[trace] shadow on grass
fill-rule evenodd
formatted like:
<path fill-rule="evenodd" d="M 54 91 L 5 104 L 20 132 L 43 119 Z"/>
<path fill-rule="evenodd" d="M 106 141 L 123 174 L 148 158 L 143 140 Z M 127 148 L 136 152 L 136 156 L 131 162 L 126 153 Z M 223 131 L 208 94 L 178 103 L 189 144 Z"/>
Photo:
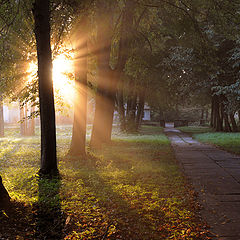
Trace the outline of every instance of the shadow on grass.
<path fill-rule="evenodd" d="M 24 203 L 23 202 L 11 201 L 11 204 L 9 209 L 5 212 L 0 211 L 0 239 L 6 239 L 10 240 L 21 239 L 34 239 L 34 223 L 32 217 L 32 210 L 31 206 Z"/>
<path fill-rule="evenodd" d="M 45 240 L 59 239 L 59 240 L 63 238 L 63 232 L 65 219 L 63 214 L 61 210 L 61 203 L 59 191 L 61 186 L 61 182 L 60 178 L 52 178 L 42 177 L 38 179 L 38 187 L 39 185 L 38 194 L 38 201 L 35 207 L 35 216 L 36 226 L 35 239 L 47 239 Z"/>
<path fill-rule="evenodd" d="M 108 224 L 100 226 L 103 229 L 95 229 L 94 233 L 83 239 L 146 239 L 161 239 L 160 236 L 164 237 L 167 233 L 163 230 L 161 232 L 155 227 L 158 225 L 155 221 L 154 223 L 141 212 L 142 211 L 141 200 L 137 206 L 135 204 L 131 204 L 131 200 L 139 201 L 136 196 L 126 200 L 119 192 L 115 191 L 112 185 L 100 175 L 99 170 L 93 163 L 95 162 L 102 161 L 95 157 L 91 156 L 85 165 L 77 166 L 77 162 L 75 168 L 81 167 L 81 169 L 85 168 L 85 174 L 79 176 L 82 180 L 85 187 L 88 189 L 92 196 L 97 199 L 97 205 L 102 210 L 93 210 L 89 209 L 89 213 L 91 212 L 93 222 L 89 221 L 87 228 L 94 228 L 94 220 L 97 216 L 99 211 L 103 212 L 104 219 L 101 219 Z M 156 211 L 157 217 L 155 219 L 159 224 L 164 221 L 165 217 L 164 218 L 165 213 L 162 211 Z M 80 233 L 84 229 L 75 226 L 75 231 Z M 91 211 L 97 211 L 95 213 Z"/>

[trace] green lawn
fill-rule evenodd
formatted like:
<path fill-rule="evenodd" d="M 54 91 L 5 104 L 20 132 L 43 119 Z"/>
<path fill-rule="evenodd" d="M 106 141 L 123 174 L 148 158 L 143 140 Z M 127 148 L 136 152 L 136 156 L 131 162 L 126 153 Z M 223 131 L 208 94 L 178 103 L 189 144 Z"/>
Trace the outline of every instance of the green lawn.
<path fill-rule="evenodd" d="M 196 214 L 197 210 L 193 192 L 186 183 L 176 163 L 168 139 L 162 134 L 162 128 L 156 127 L 144 127 L 142 133 L 129 135 L 125 134 L 114 134 L 112 145 L 104 147 L 102 151 L 90 152 L 87 160 L 66 158 L 71 137 L 71 126 L 58 127 L 58 152 L 60 179 L 40 179 L 35 175 L 39 168 L 40 143 L 39 136 L 33 137 L 21 138 L 18 132 L 12 128 L 6 130 L 6 137 L 0 140 L 1 147 L 0 158 L 0 173 L 3 177 L 4 183 L 14 201 L 15 211 L 7 213 L 8 217 L 4 215 L 0 216 L 0 239 L 3 233 L 10 239 L 35 239 L 57 239 L 131 239 L 135 240 L 174 239 L 207 239 Z"/>
<path fill-rule="evenodd" d="M 240 154 L 240 133 L 234 133 L 214 132 L 211 128 L 203 127 L 182 127 L 177 129 L 190 134 L 197 140 L 204 143 L 208 143 L 213 144 L 227 151 L 235 153 Z"/>

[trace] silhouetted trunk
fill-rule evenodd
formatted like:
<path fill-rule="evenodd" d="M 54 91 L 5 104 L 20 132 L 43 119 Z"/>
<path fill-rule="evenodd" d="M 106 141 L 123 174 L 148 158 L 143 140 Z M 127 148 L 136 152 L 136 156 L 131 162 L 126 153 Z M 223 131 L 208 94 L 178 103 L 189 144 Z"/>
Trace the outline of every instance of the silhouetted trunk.
<path fill-rule="evenodd" d="M 222 119 L 220 115 L 220 108 L 219 97 L 215 95 L 214 98 L 214 110 L 215 114 L 214 112 L 215 118 L 215 125 L 214 123 L 216 131 L 221 131 L 223 130 Z"/>
<path fill-rule="evenodd" d="M 225 127 L 225 131 L 228 132 L 232 132 L 231 126 L 229 122 L 228 114 L 224 113 L 224 117 Z"/>
<path fill-rule="evenodd" d="M 6 210 L 9 206 L 10 202 L 10 198 L 9 195 L 2 182 L 2 179 L 0 175 L 0 210 Z"/>
<path fill-rule="evenodd" d="M 129 98 L 128 105 L 128 112 L 126 117 L 127 121 L 126 126 L 127 131 L 132 132 L 137 130 L 136 125 L 136 112 L 137 100 L 136 87 L 134 83 L 130 86 L 133 86 L 132 90 L 129 95 L 128 98 Z"/>
<path fill-rule="evenodd" d="M 39 98 L 40 106 L 41 137 L 41 162 L 40 173 L 45 174 L 54 174 L 58 173 L 57 165 L 56 148 L 56 130 L 55 119 L 54 96 L 53 92 L 52 69 L 52 60 L 50 40 L 50 0 L 35 0 L 33 8 L 33 12 L 35 24 L 35 32 L 37 47 L 38 69 Z"/>
<path fill-rule="evenodd" d="M 141 124 L 142 118 L 144 111 L 145 95 L 145 90 L 141 90 L 139 96 L 139 100 L 137 112 L 136 121 L 136 126 L 137 130 L 138 130 Z"/>
<path fill-rule="evenodd" d="M 230 117 L 230 118 L 232 125 L 232 130 L 233 132 L 237 132 L 238 130 L 238 129 L 235 118 L 234 119 L 234 114 L 233 113 L 229 115 Z"/>
<path fill-rule="evenodd" d="M 25 117 L 24 111 L 24 107 L 22 106 L 20 106 L 20 132 L 21 136 L 25 136 L 26 129 L 25 128 L 25 121 L 24 117 Z"/>
<path fill-rule="evenodd" d="M 132 40 L 131 35 L 133 23 L 133 19 L 135 6 L 136 2 L 129 0 L 127 0 L 126 3 L 123 13 L 123 17 L 121 26 L 120 31 L 119 51 L 118 62 L 115 71 L 119 72 L 117 82 L 120 83 L 119 90 L 119 105 L 120 123 L 120 127 L 122 131 L 126 131 L 126 120 L 124 103 L 123 94 L 123 87 L 124 85 L 122 76 L 131 46 Z M 128 113 L 128 109 L 126 109 L 126 116 Z M 128 103 L 127 106 L 129 106 Z"/>
<path fill-rule="evenodd" d="M 129 122 L 131 118 L 131 113 L 132 115 L 133 108 L 136 103 L 136 101 L 134 104 L 134 102 L 136 99 L 135 81 L 132 78 L 129 82 L 128 86 L 127 95 L 127 102 L 126 119 L 126 125 L 129 125 Z M 127 126 L 126 126 L 127 128 L 129 127 Z M 136 107 L 135 110 L 136 112 Z"/>
<path fill-rule="evenodd" d="M 215 108 L 214 110 L 214 98 L 212 95 L 211 100 L 211 113 L 210 126 L 212 127 L 216 127 L 214 125 L 214 121 L 215 117 L 214 112 Z"/>
<path fill-rule="evenodd" d="M 2 97 L 0 97 L 0 137 L 4 137 L 4 121 L 3 106 Z"/>
<path fill-rule="evenodd" d="M 122 85 L 119 89 L 118 94 L 118 110 L 120 118 L 120 129 L 121 131 L 125 131 L 126 130 L 125 115 L 124 99 L 123 92 L 123 87 Z"/>
<path fill-rule="evenodd" d="M 209 113 L 207 108 L 206 111 L 205 120 L 208 121 Z"/>
<path fill-rule="evenodd" d="M 221 109 L 221 115 L 224 121 L 224 131 L 227 132 L 231 132 L 231 128 L 228 117 L 228 114 L 225 113 L 224 105 L 223 103 L 220 104 L 221 106 L 220 105 Z"/>
<path fill-rule="evenodd" d="M 204 119 L 204 109 L 201 109 L 201 119 Z"/>
<path fill-rule="evenodd" d="M 75 34 L 74 41 L 75 52 L 76 51 L 74 64 L 75 70 L 75 88 L 74 111 L 74 117 L 72 135 L 72 139 L 70 149 L 70 155 L 76 156 L 80 156 L 85 157 L 86 153 L 85 149 L 86 139 L 86 131 L 87 109 L 87 55 L 88 51 L 87 46 L 87 32 L 86 28 L 87 28 L 86 24 L 88 24 L 84 18 L 79 25 L 78 23 L 78 28 Z"/>

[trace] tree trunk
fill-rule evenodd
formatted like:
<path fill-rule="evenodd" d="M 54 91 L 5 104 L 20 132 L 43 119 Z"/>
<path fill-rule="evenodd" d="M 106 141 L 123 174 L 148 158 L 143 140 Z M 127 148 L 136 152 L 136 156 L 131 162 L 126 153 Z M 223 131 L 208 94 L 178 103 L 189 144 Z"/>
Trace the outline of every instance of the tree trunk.
<path fill-rule="evenodd" d="M 3 106 L 2 97 L 0 97 L 0 137 L 4 137 L 4 121 Z"/>
<path fill-rule="evenodd" d="M 137 111 L 136 122 L 137 130 L 138 130 L 141 124 L 142 118 L 144 111 L 145 95 L 145 90 L 141 90 L 143 91 L 140 91 L 139 98 L 138 108 Z"/>
<path fill-rule="evenodd" d="M 126 130 L 125 113 L 124 100 L 123 91 L 123 87 L 122 85 L 124 84 L 121 84 L 121 86 L 118 91 L 118 109 L 120 117 L 120 129 L 121 131 L 125 131 Z"/>
<path fill-rule="evenodd" d="M 201 109 L 201 119 L 204 119 L 204 109 Z"/>
<path fill-rule="evenodd" d="M 86 19 L 83 19 L 79 25 L 78 23 L 78 28 L 76 32 L 74 38 L 75 51 L 76 51 L 74 64 L 75 64 L 75 88 L 74 111 L 74 117 L 72 135 L 72 139 L 69 154 L 75 156 L 80 156 L 85 157 L 86 155 L 85 147 L 86 141 L 86 131 L 87 109 L 87 55 L 88 51 L 87 46 L 87 32 L 86 27 L 87 29 L 86 23 L 87 25 Z"/>
<path fill-rule="evenodd" d="M 114 108 L 115 93 L 116 93 L 115 89 L 110 88 L 115 84 L 111 83 L 116 79 L 111 79 L 112 75 L 112 70 L 110 66 L 111 43 L 112 39 L 112 23 L 111 14 L 112 10 L 108 2 L 103 2 L 99 1 L 97 6 L 98 10 L 98 16 L 97 23 L 98 21 L 97 34 L 97 43 L 98 47 L 97 54 L 98 74 L 97 79 L 97 87 L 95 103 L 95 112 L 92 131 L 90 144 L 91 148 L 100 148 L 103 143 L 108 143 L 111 139 L 111 132 L 112 126 L 108 126 L 111 124 Z M 109 131 L 110 133 L 110 139 L 109 136 Z M 110 96 L 114 96 L 113 98 Z"/>
<path fill-rule="evenodd" d="M 225 113 L 224 105 L 222 102 L 220 105 L 221 111 L 221 115 L 224 121 L 224 131 L 227 132 L 231 132 L 231 128 L 228 117 L 228 114 Z"/>
<path fill-rule="evenodd" d="M 215 107 L 215 127 L 216 131 L 221 131 L 223 130 L 222 119 L 220 115 L 220 108 L 219 97 L 217 96 L 215 96 L 215 105 L 214 103 Z"/>
<path fill-rule="evenodd" d="M 109 94 L 105 89 L 98 87 L 96 95 L 96 97 L 95 114 L 94 119 L 90 145 L 93 148 L 100 148 L 102 144 L 107 143 L 111 140 L 112 123 L 113 119 L 114 105 L 115 104 L 114 97 Z"/>
<path fill-rule="evenodd" d="M 56 130 L 55 119 L 54 96 L 53 92 L 52 69 L 52 58 L 50 40 L 50 0 L 35 0 L 33 8 L 33 12 L 35 24 L 35 33 L 37 46 L 38 68 L 39 99 L 40 105 L 41 138 L 41 159 L 40 174 L 58 174 L 56 151 Z"/>
<path fill-rule="evenodd" d="M 229 122 L 228 114 L 224 113 L 224 117 L 225 127 L 225 131 L 228 132 L 232 132 L 231 126 Z"/>
<path fill-rule="evenodd" d="M 2 182 L 2 179 L 0 175 L 0 212 L 1 210 L 5 210 L 9 207 L 10 203 L 10 199 L 9 195 Z"/>
<path fill-rule="evenodd" d="M 137 98 L 136 87 L 134 83 L 133 82 L 133 86 L 132 91 L 128 97 L 129 97 L 130 101 L 128 101 L 128 109 L 127 120 L 126 127 L 127 131 L 131 132 L 135 132 L 137 129 L 136 120 L 136 116 Z"/>
<path fill-rule="evenodd" d="M 24 119 L 25 131 L 25 136 L 28 136 L 29 134 L 28 118 L 28 113 L 27 102 L 24 106 L 24 113 L 25 121 Z"/>
<path fill-rule="evenodd" d="M 206 111 L 205 120 L 208 121 L 209 113 L 208 109 L 206 109 Z"/>
<path fill-rule="evenodd" d="M 29 119 L 29 133 L 28 131 L 29 135 L 30 136 L 34 136 L 35 134 L 35 120 L 34 116 L 31 116 L 31 119 Z M 35 107 L 31 107 L 31 114 L 35 111 Z"/>
<path fill-rule="evenodd" d="M 233 132 L 238 132 L 238 129 L 235 118 L 234 119 L 234 114 L 233 113 L 229 115 L 230 117 L 231 122 L 232 124 L 232 128 Z"/>
<path fill-rule="evenodd" d="M 25 118 L 24 111 L 24 107 L 22 106 L 20 106 L 20 132 L 21 136 L 25 136 L 26 132 L 25 125 L 25 121 L 24 116 Z"/>
<path fill-rule="evenodd" d="M 103 143 L 107 143 L 111 141 L 111 135 L 114 111 L 115 103 L 115 98 L 117 89 L 117 85 L 119 81 L 125 65 L 128 54 L 128 49 L 124 48 L 129 42 L 129 31 L 123 31 L 127 27 L 132 26 L 134 8 L 128 7 L 133 4 L 133 1 L 126 1 L 125 10 L 124 8 L 123 17 L 120 35 L 119 49 L 118 64 L 113 72 L 110 66 L 109 67 L 110 62 L 112 29 L 112 19 L 109 19 L 107 12 L 111 15 L 112 9 L 108 7 L 108 3 L 98 1 L 99 5 L 97 6 L 99 10 L 99 24 L 97 33 L 99 46 L 100 51 L 98 51 L 98 84 L 96 96 L 95 116 L 94 119 L 92 132 L 90 145 L 95 148 L 100 146 Z"/>
<path fill-rule="evenodd" d="M 212 96 L 211 99 L 211 113 L 210 126 L 215 128 L 214 124 L 215 114 L 214 115 L 215 111 L 214 100 L 214 96 Z"/>

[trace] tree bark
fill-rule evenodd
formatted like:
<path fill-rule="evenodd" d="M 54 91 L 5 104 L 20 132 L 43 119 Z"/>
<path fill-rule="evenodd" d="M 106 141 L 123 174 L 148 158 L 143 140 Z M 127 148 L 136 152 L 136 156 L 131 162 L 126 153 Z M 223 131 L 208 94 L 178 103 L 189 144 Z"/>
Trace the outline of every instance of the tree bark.
<path fill-rule="evenodd" d="M 52 57 L 50 41 L 50 0 L 35 0 L 33 8 L 33 12 L 35 24 L 35 34 L 37 46 L 38 70 L 39 97 L 40 107 L 41 136 L 41 159 L 40 174 L 58 174 L 56 151 L 56 132 L 55 117 L 54 96 L 53 92 L 52 69 Z"/>
<path fill-rule="evenodd" d="M 208 107 L 206 110 L 205 120 L 208 121 L 209 114 Z"/>
<path fill-rule="evenodd" d="M 129 96 L 128 96 L 130 100 L 128 102 L 128 109 L 127 120 L 126 127 L 127 131 L 131 132 L 135 132 L 137 129 L 136 120 L 136 116 L 137 98 L 136 88 L 135 84 L 131 85 L 133 86 L 132 91 Z"/>
<path fill-rule="evenodd" d="M 78 156 L 85 157 L 86 155 L 85 147 L 86 141 L 86 131 L 87 109 L 87 55 L 88 51 L 87 46 L 87 25 L 86 27 L 87 22 L 85 18 L 77 25 L 78 29 L 74 34 L 74 44 L 76 54 L 75 55 L 74 68 L 75 66 L 75 88 L 74 111 L 74 117 L 72 135 L 72 139 L 69 154 L 74 156 Z"/>
<path fill-rule="evenodd" d="M 4 121 L 3 106 L 2 98 L 0 95 L 0 137 L 4 137 Z"/>
<path fill-rule="evenodd" d="M 201 119 L 204 119 L 204 109 L 201 109 Z"/>
<path fill-rule="evenodd" d="M 219 102 L 219 97 L 217 96 L 215 96 L 215 120 L 216 128 L 215 126 L 216 131 L 222 131 L 223 129 L 223 123 L 222 119 L 223 119 L 220 115 L 220 110 L 221 112 L 220 106 L 221 104 Z"/>
<path fill-rule="evenodd" d="M 221 113 L 222 118 L 224 121 L 224 131 L 227 132 L 231 132 L 231 128 L 228 117 L 228 114 L 225 113 L 224 104 L 222 103 L 220 103 Z"/>
<path fill-rule="evenodd" d="M 231 126 L 229 122 L 228 114 L 224 113 L 224 117 L 225 127 L 225 131 L 228 132 L 232 132 Z"/>
<path fill-rule="evenodd" d="M 232 125 L 232 131 L 234 132 L 238 132 L 238 129 L 235 118 L 234 117 L 234 113 L 232 113 L 228 116 L 230 116 L 230 118 Z"/>
<path fill-rule="evenodd" d="M 214 123 L 215 116 L 214 112 L 215 114 L 214 100 L 214 96 L 212 96 L 211 99 L 211 113 L 210 126 L 215 128 Z"/>
<path fill-rule="evenodd" d="M 2 182 L 2 179 L 0 175 L 0 210 L 5 210 L 9 207 L 10 201 L 10 197 Z"/>
<path fill-rule="evenodd" d="M 142 118 L 144 111 L 145 95 L 145 90 L 141 90 L 139 96 L 139 100 L 137 112 L 136 121 L 136 128 L 138 131 L 141 124 Z"/>
<path fill-rule="evenodd" d="M 124 84 L 121 84 L 121 86 L 118 91 L 118 109 L 120 117 L 120 129 L 121 131 L 125 131 L 126 129 L 126 124 L 125 113 L 124 100 L 123 91 L 123 87 L 122 85 Z"/>

